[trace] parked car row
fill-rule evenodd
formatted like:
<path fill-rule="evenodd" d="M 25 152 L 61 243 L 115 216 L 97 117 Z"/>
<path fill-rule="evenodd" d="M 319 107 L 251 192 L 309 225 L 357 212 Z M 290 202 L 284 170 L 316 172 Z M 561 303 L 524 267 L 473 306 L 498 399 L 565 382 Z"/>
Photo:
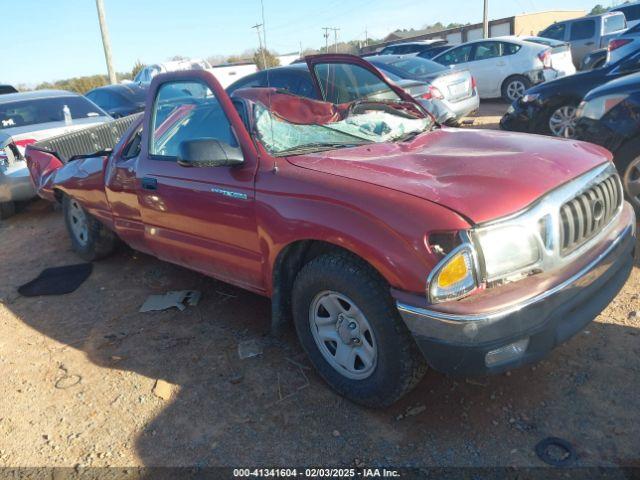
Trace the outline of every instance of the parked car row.
<path fill-rule="evenodd" d="M 118 238 L 136 249 L 270 298 L 274 330 L 291 321 L 311 364 L 334 390 L 352 401 L 375 408 L 390 405 L 411 390 L 430 369 L 457 375 L 494 374 L 539 360 L 588 325 L 619 292 L 631 272 L 636 241 L 634 209 L 623 199 L 620 180 L 605 148 L 583 142 L 512 133 L 440 127 L 419 101 L 364 58 L 335 54 L 306 57 L 305 64 L 262 72 L 235 88 L 225 90 L 210 71 L 196 70 L 159 74 L 152 79 L 144 114 L 114 121 L 123 132 L 87 155 L 86 145 L 104 126 L 28 145 L 26 156 L 33 183 L 42 197 L 60 203 L 73 250 L 89 262 L 111 254 Z M 273 86 L 279 73 L 290 82 L 288 88 Z M 599 105 L 584 104 L 585 116 Z M 456 72 L 466 82 L 470 76 Z"/>

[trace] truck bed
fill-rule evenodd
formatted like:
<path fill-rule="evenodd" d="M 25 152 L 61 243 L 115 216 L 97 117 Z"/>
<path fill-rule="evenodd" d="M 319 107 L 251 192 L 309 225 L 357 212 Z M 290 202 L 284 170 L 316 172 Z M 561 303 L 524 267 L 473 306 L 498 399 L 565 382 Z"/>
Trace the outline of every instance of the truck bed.
<path fill-rule="evenodd" d="M 84 182 L 97 182 L 92 188 L 100 191 L 100 195 L 104 195 L 102 166 L 121 138 L 134 123 L 138 122 L 142 114 L 135 114 L 114 121 L 61 135 L 27 146 L 25 155 L 32 182 L 38 195 L 43 198 L 52 201 L 58 200 L 55 195 L 54 186 L 63 192 L 65 187 L 69 187 L 74 179 Z"/>
<path fill-rule="evenodd" d="M 31 146 L 32 150 L 38 150 L 49 153 L 54 155 L 64 164 L 77 157 L 93 156 L 103 152 L 109 152 L 117 143 L 133 122 L 143 114 L 139 113 L 118 119 L 111 122 L 56 136 L 36 143 Z"/>

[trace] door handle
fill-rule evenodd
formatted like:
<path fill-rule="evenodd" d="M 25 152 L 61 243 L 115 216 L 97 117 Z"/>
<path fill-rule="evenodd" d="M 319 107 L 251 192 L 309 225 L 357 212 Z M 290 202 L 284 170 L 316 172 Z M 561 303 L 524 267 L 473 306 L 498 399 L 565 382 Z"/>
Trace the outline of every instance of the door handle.
<path fill-rule="evenodd" d="M 592 41 L 590 42 L 588 42 L 584 45 L 591 46 L 595 44 L 596 43 Z"/>
<path fill-rule="evenodd" d="M 156 178 L 148 177 L 143 177 L 141 181 L 142 183 L 142 188 L 148 190 L 157 190 L 157 180 Z"/>

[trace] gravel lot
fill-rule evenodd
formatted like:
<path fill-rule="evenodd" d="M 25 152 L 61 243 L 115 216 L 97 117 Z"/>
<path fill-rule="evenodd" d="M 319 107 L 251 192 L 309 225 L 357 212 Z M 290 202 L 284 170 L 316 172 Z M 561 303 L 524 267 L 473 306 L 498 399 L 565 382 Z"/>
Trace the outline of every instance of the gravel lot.
<path fill-rule="evenodd" d="M 640 465 L 640 385 L 640 262 L 618 298 L 586 329 L 539 364 L 491 378 L 453 379 L 431 371 L 415 391 L 390 409 L 372 412 L 339 398 L 310 369 L 292 333 L 277 341 L 269 336 L 269 300 L 124 248 L 112 257 L 95 264 L 92 275 L 74 294 L 26 299 L 17 294 L 16 287 L 34 278 L 44 268 L 80 262 L 70 249 L 61 214 L 39 200 L 0 226 L 0 239 L 4 251 L 0 273 L 0 392 L 0 466 L 138 466 L 273 465 L 529 466 L 545 465 L 535 456 L 534 447 L 543 437 L 558 436 L 574 444 L 580 466 Z M 180 312 L 136 313 L 148 294 L 193 288 L 204 292 L 199 305 Z M 494 126 L 507 105 L 489 102 L 475 126 Z M 241 360 L 238 355 L 238 343 L 253 340 L 263 349 L 262 355 Z"/>

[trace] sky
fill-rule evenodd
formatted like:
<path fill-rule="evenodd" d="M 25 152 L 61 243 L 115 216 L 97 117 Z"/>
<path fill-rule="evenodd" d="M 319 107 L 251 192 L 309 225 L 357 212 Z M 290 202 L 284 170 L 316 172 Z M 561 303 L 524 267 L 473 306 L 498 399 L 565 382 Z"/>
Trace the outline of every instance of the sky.
<path fill-rule="evenodd" d="M 214 55 L 232 55 L 258 46 L 256 31 L 251 26 L 262 22 L 260 0 L 104 0 L 116 71 L 130 71 L 137 59 L 145 63 L 158 63 L 176 55 L 204 58 Z M 43 81 L 52 81 L 81 75 L 107 74 L 94 0 L 0 0 L 3 16 L 0 52 L 0 83 L 35 85 Z M 280 53 L 299 52 L 300 46 L 318 48 L 324 44 L 322 27 L 340 27 L 339 40 L 364 39 L 366 30 L 371 38 L 381 38 L 397 28 L 418 28 L 437 22 L 477 23 L 482 21 L 483 0 L 264 0 L 267 47 Z M 489 0 L 489 19 L 505 17 L 521 13 L 556 9 L 571 10 L 589 10 L 597 3 L 612 5 L 611 0 Z"/>

